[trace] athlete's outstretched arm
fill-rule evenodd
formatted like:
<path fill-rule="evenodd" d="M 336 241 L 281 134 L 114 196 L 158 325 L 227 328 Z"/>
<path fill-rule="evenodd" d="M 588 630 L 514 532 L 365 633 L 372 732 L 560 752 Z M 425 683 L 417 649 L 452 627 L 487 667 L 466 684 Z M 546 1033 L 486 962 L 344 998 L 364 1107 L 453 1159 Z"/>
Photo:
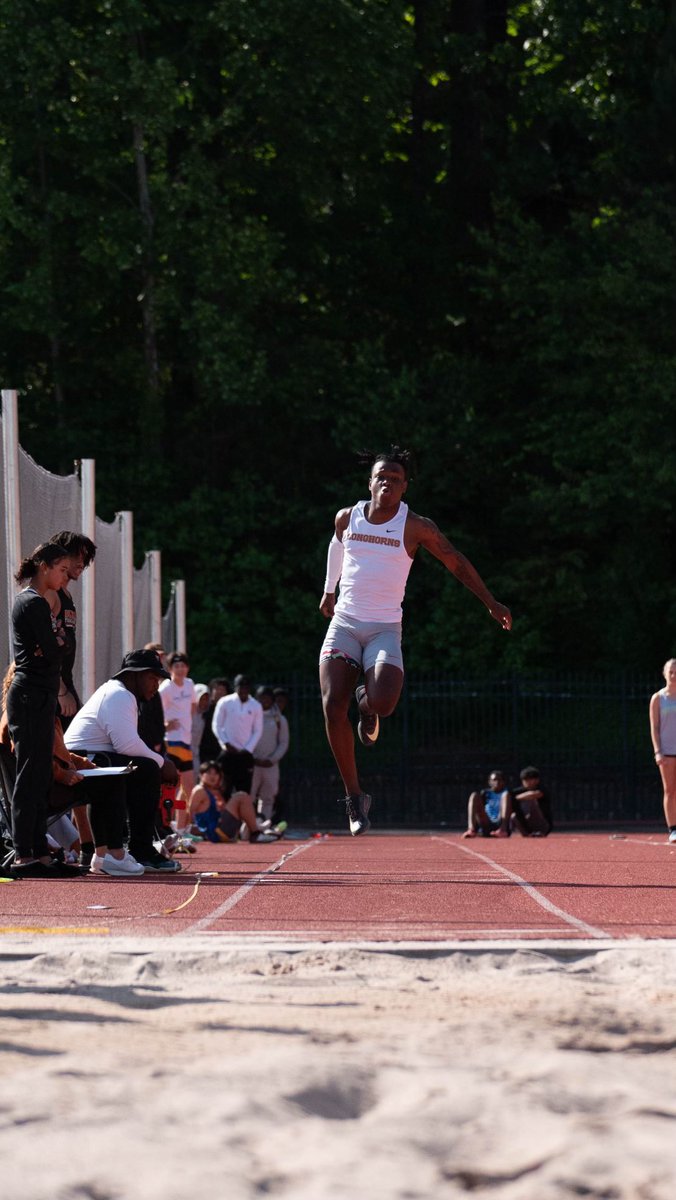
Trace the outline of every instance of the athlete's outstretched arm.
<path fill-rule="evenodd" d="M 510 610 L 495 599 L 476 570 L 466 557 L 458 551 L 440 531 L 433 521 L 422 517 L 416 517 L 416 526 L 417 544 L 421 545 L 442 562 L 450 572 L 484 604 L 493 618 L 507 631 L 512 628 L 512 619 Z"/>
<path fill-rule="evenodd" d="M 351 509 L 341 509 L 336 515 L 335 526 L 335 532 L 329 544 L 327 560 L 327 569 L 323 595 L 319 607 L 322 614 L 329 619 L 333 617 L 335 608 L 335 590 L 342 572 L 343 554 L 342 536 L 348 522 Z"/>

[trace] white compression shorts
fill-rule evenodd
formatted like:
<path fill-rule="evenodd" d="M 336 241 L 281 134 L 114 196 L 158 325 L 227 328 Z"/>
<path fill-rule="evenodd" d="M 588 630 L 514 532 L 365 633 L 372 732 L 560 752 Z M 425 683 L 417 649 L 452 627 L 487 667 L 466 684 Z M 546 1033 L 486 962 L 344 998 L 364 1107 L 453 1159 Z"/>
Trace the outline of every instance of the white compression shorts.
<path fill-rule="evenodd" d="M 401 623 L 381 623 L 360 621 L 343 614 L 335 614 L 331 621 L 320 652 L 320 662 L 333 659 L 341 659 L 358 669 L 366 670 L 379 664 L 388 664 L 396 667 L 403 672 L 404 668 L 401 646 Z"/>

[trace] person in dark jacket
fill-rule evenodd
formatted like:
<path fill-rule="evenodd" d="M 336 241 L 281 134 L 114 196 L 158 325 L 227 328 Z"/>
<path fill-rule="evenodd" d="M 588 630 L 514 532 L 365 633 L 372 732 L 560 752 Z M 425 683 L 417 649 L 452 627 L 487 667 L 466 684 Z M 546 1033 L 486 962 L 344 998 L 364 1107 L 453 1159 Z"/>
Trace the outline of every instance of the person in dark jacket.
<path fill-rule="evenodd" d="M 65 642 L 55 633 L 46 593 L 51 590 L 58 591 L 67 585 L 69 559 L 62 547 L 52 543 L 42 543 L 20 563 L 14 579 L 24 588 L 16 597 L 12 611 L 12 635 L 15 670 L 6 698 L 7 720 L 16 758 L 16 778 L 12 798 L 12 830 L 15 852 L 12 874 L 16 877 L 49 877 L 80 875 L 79 868 L 60 863 L 51 856 L 47 839 L 48 797 L 52 782 L 52 762 L 55 722 Z"/>

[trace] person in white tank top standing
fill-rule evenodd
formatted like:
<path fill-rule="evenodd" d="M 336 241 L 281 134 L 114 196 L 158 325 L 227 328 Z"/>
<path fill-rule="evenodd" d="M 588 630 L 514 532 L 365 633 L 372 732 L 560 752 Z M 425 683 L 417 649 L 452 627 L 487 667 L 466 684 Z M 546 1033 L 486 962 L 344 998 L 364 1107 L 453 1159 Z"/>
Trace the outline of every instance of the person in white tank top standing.
<path fill-rule="evenodd" d="M 348 712 L 353 691 L 359 707 L 358 737 L 365 746 L 372 746 L 378 737 L 380 717 L 392 715 L 400 696 L 404 679 L 401 649 L 402 604 L 408 573 L 420 545 L 440 560 L 451 573 L 483 602 L 492 617 L 506 630 L 512 629 L 511 611 L 496 601 L 471 563 L 450 543 L 433 522 L 410 511 L 403 499 L 409 482 L 410 452 L 393 445 L 385 452 L 364 457 L 371 466 L 369 485 L 370 499 L 340 510 L 335 517 L 335 533 L 329 546 L 326 580 L 319 610 L 331 621 L 320 654 L 320 680 L 327 737 L 346 790 L 345 802 L 350 831 L 354 837 L 368 831 L 371 797 L 362 791 L 357 770 L 354 739 Z M 364 681 L 354 689 L 363 669 Z M 339 600 L 335 590 L 340 580 Z"/>
<path fill-rule="evenodd" d="M 656 763 L 660 772 L 663 788 L 663 804 L 669 843 L 676 843 L 676 659 L 669 659 L 662 670 L 667 685 L 651 696 L 649 708 L 650 727 Z"/>

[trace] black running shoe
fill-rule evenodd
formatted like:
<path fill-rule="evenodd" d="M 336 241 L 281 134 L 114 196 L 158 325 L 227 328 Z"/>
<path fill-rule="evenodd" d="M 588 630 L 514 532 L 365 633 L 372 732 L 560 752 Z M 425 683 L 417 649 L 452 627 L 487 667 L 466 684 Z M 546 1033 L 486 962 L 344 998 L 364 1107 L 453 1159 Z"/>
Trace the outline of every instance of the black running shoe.
<path fill-rule="evenodd" d="M 371 796 L 364 793 L 356 795 L 350 795 L 344 799 L 351 835 L 356 836 L 367 832 L 370 827 L 370 822 L 367 815 L 371 805 Z"/>
<path fill-rule="evenodd" d="M 376 714 L 364 714 L 360 707 L 359 714 L 359 720 L 357 729 L 358 737 L 364 746 L 369 747 L 373 745 L 377 739 L 379 734 L 379 716 Z M 364 685 L 359 685 L 354 693 L 358 704 L 367 691 Z"/>
<path fill-rule="evenodd" d="M 138 860 L 144 868 L 146 873 L 154 873 L 173 874 L 182 871 L 181 863 L 174 859 L 164 857 L 159 853 L 155 853 L 151 858 Z"/>

